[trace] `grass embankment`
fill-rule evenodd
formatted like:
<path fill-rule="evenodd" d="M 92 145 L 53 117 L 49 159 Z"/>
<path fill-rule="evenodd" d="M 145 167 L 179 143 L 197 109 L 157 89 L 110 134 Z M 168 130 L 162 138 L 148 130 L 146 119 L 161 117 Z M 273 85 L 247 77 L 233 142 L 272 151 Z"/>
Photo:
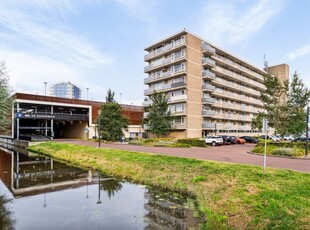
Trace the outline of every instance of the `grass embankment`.
<path fill-rule="evenodd" d="M 48 155 L 61 160 L 69 162 L 76 166 L 91 168 L 119 177 L 125 178 L 133 181 L 189 193 L 195 195 L 199 204 L 200 210 L 206 214 L 208 229 L 268 229 L 274 228 L 279 229 L 310 229 L 310 174 L 304 174 L 286 170 L 268 169 L 264 173 L 260 167 L 212 162 L 198 160 L 156 155 L 118 150 L 57 143 L 44 143 L 36 146 L 31 146 L 30 150 Z"/>
<path fill-rule="evenodd" d="M 189 148 L 193 146 L 198 147 L 207 147 L 205 140 L 196 138 L 194 138 L 178 139 L 178 140 L 170 138 L 148 138 L 146 139 L 141 139 L 129 141 L 129 144 L 136 145 L 146 146 L 161 147 L 174 147 L 185 148 Z"/>

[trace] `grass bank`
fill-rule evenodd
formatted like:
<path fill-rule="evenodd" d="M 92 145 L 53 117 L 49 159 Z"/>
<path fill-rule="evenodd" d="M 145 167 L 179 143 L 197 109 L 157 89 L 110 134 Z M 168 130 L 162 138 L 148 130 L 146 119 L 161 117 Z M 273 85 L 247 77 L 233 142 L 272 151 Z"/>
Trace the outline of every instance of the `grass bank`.
<path fill-rule="evenodd" d="M 260 167 L 233 164 L 229 164 L 173 157 L 126 151 L 58 143 L 51 142 L 29 147 L 30 150 L 54 157 L 77 166 L 91 168 L 119 177 L 146 184 L 189 193 L 196 196 L 201 210 L 205 213 L 207 220 L 207 229 L 310 229 L 310 174 L 303 174 L 287 170 L 269 169 L 264 172 Z"/>

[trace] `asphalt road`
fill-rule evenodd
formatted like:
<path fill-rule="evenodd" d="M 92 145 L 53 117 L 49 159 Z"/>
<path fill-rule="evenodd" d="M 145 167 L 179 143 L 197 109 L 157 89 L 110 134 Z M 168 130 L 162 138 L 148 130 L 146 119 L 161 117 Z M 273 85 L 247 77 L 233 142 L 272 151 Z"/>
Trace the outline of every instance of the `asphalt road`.
<path fill-rule="evenodd" d="M 204 148 L 195 147 L 189 148 L 178 148 L 156 147 L 151 147 L 131 145 L 119 143 L 111 144 L 102 144 L 101 147 L 134 151 L 173 156 L 180 157 L 191 158 L 232 163 L 236 163 L 252 165 L 263 165 L 263 156 L 255 155 L 247 153 L 255 146 L 253 144 L 235 145 L 229 145 L 212 147 Z M 267 157 L 267 167 L 289 169 L 296 171 L 310 173 L 310 158 L 304 159 L 295 159 L 275 157 Z M 56 140 L 54 141 L 90 146 L 98 146 L 98 142 L 93 142 L 82 140 L 67 140 Z"/>

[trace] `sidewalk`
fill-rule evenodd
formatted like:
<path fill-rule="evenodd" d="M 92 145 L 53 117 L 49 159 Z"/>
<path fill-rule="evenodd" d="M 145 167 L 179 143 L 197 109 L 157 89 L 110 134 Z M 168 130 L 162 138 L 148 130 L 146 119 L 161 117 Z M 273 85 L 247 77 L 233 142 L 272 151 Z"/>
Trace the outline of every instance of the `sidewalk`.
<path fill-rule="evenodd" d="M 155 147 L 138 146 L 134 145 L 122 144 L 102 144 L 101 147 L 108 148 L 127 150 L 132 151 L 143 152 L 173 156 L 206 160 L 219 161 L 221 162 L 236 163 L 252 165 L 263 165 L 263 156 L 248 154 L 247 152 L 251 150 L 254 146 L 253 144 L 235 145 L 229 145 L 213 147 L 203 148 L 194 147 L 190 148 L 177 148 Z M 294 159 L 271 157 L 267 157 L 267 167 L 289 169 L 296 171 L 310 173 L 310 160 L 298 159 Z M 98 142 L 93 142 L 82 140 L 54 140 L 57 142 L 71 143 L 74 144 L 81 145 L 98 147 Z"/>

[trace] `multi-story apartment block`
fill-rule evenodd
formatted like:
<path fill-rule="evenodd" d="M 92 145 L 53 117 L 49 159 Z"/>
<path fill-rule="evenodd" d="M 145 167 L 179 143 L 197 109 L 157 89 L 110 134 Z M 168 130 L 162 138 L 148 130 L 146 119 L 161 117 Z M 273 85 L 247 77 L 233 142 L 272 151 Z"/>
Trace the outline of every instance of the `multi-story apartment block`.
<path fill-rule="evenodd" d="M 184 30 L 173 35 L 163 39 L 145 48 L 148 53 L 143 58 L 148 64 L 143 71 L 149 75 L 144 79 L 144 83 L 149 87 L 144 91 L 145 99 L 144 106 L 147 112 L 147 108 L 152 102 L 148 97 L 155 92 L 164 92 L 168 94 L 169 98 L 169 109 L 172 113 L 174 117 L 174 124 L 170 134 L 176 138 L 181 138 L 200 137 L 209 134 L 226 134 L 243 135 L 248 134 L 252 135 L 259 131 L 251 129 L 251 119 L 261 110 L 263 105 L 259 98 L 261 90 L 264 90 L 264 76 L 266 72 L 242 60 L 215 46 L 193 34 Z M 273 66 L 268 69 L 272 70 Z"/>
<path fill-rule="evenodd" d="M 69 82 L 60 82 L 62 83 L 58 83 L 51 86 L 50 91 L 50 95 L 52 96 L 64 98 L 79 99 L 81 98 L 81 92 L 80 88 Z"/>

